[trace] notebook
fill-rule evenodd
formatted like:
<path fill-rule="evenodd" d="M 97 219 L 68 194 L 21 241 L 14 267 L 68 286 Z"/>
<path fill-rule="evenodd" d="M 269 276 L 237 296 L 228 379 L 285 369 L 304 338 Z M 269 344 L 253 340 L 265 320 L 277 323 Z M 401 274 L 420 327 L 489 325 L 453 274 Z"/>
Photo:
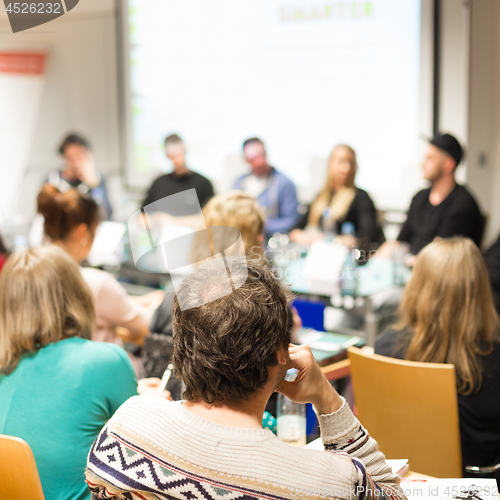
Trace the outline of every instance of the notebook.
<path fill-rule="evenodd" d="M 313 355 L 320 366 L 326 366 L 330 364 L 347 358 L 347 348 L 352 346 L 361 347 L 365 345 L 365 341 L 360 337 L 327 332 L 318 331 L 310 328 L 301 328 L 296 336 L 301 344 L 309 346 Z"/>

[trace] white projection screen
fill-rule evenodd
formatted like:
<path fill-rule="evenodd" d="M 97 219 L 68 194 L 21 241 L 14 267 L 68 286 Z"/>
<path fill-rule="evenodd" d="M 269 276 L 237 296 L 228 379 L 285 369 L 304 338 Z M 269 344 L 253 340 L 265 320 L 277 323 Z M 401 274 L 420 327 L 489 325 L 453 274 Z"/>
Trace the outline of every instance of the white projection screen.
<path fill-rule="evenodd" d="M 358 168 L 357 185 L 369 192 L 380 209 L 406 209 L 412 196 L 423 184 L 420 166 L 424 145 L 422 135 L 430 136 L 432 125 L 432 8 L 430 0 L 319 1 L 297 0 L 121 0 L 122 53 L 124 170 L 127 186 L 145 189 L 156 176 L 171 169 L 163 149 L 163 139 L 170 133 L 179 133 L 186 143 L 189 167 L 208 177 L 219 192 L 230 188 L 235 178 L 246 170 L 241 149 L 243 139 L 255 136 L 262 138 L 267 147 L 269 162 L 296 182 L 301 201 L 309 202 L 324 183 L 327 159 L 334 145 L 345 142 L 357 151 Z"/>

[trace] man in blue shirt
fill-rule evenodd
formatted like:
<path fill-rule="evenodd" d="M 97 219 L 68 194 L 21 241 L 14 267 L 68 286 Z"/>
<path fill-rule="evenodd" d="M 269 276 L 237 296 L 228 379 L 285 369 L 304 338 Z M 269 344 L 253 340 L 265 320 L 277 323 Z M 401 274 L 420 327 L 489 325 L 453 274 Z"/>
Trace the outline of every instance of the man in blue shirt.
<path fill-rule="evenodd" d="M 290 179 L 268 164 L 266 151 L 263 141 L 255 137 L 246 140 L 243 144 L 243 151 L 246 162 L 252 167 L 251 172 L 238 178 L 235 182 L 233 188 L 242 190 L 256 198 L 266 213 L 267 219 L 264 230 L 266 238 L 272 236 L 275 232 L 288 233 L 296 224 L 298 217 L 298 203 L 295 185 Z"/>

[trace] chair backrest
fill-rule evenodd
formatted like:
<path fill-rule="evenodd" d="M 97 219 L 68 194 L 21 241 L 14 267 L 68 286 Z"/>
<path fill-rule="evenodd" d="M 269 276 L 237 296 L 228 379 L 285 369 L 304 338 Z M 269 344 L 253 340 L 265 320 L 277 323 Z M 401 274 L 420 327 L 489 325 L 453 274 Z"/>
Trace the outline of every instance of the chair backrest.
<path fill-rule="evenodd" d="M 12 436 L 0 435 L 0 498 L 12 500 L 44 500 L 44 496 L 35 460 L 31 449 L 27 443 L 23 440 Z"/>
<path fill-rule="evenodd" d="M 379 449 L 390 459 L 408 459 L 410 470 L 436 477 L 458 478 L 463 476 L 455 369 L 453 365 L 404 361 L 365 352 L 356 348 L 348 348 L 348 355 L 351 365 L 351 373 L 355 403 L 360 421 L 379 445 Z"/>

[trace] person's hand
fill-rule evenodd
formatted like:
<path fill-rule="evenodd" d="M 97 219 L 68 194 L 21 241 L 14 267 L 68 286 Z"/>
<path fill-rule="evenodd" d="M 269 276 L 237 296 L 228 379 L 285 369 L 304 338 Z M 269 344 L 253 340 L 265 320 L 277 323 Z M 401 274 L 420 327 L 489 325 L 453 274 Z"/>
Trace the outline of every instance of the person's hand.
<path fill-rule="evenodd" d="M 75 166 L 78 178 L 83 182 L 89 186 L 90 188 L 94 188 L 98 186 L 100 182 L 94 164 L 94 159 L 92 153 L 89 151 L 84 151 L 81 158 Z"/>
<path fill-rule="evenodd" d="M 310 231 L 306 231 L 298 229 L 293 229 L 289 234 L 290 241 L 291 241 L 303 246 L 308 246 L 317 241 L 324 241 L 324 236 L 321 232 L 316 230 Z"/>
<path fill-rule="evenodd" d="M 418 256 L 411 254 L 407 254 L 404 258 L 404 265 L 409 268 L 413 268 L 415 265 L 417 261 Z"/>
<path fill-rule="evenodd" d="M 150 378 L 145 378 L 138 380 L 138 393 L 140 396 L 149 395 L 154 395 L 165 398 L 170 401 L 173 400 L 169 391 L 165 390 L 160 394 L 158 394 L 158 388 L 161 382 L 160 378 L 152 377 Z"/>
<path fill-rule="evenodd" d="M 398 242 L 394 241 L 386 241 L 380 246 L 376 252 L 375 256 L 376 258 L 387 259 L 391 259 L 392 257 L 393 252 L 395 248 L 398 244 Z"/>
<path fill-rule="evenodd" d="M 342 400 L 336 391 L 327 380 L 313 356 L 308 346 L 300 346 L 290 345 L 289 350 L 290 362 L 288 368 L 294 368 L 298 371 L 296 379 L 292 382 L 283 380 L 276 390 L 297 403 L 312 403 L 316 408 L 319 414 L 329 414 L 338 410 L 342 405 Z"/>
<path fill-rule="evenodd" d="M 144 307 L 149 310 L 156 310 L 159 306 L 163 300 L 165 295 L 165 292 L 161 290 L 157 290 L 150 292 L 141 296 L 136 296 L 132 297 L 133 299 Z"/>
<path fill-rule="evenodd" d="M 359 239 L 352 235 L 339 235 L 335 240 L 335 242 L 337 242 L 347 247 L 352 248 L 357 248 L 359 245 Z"/>

